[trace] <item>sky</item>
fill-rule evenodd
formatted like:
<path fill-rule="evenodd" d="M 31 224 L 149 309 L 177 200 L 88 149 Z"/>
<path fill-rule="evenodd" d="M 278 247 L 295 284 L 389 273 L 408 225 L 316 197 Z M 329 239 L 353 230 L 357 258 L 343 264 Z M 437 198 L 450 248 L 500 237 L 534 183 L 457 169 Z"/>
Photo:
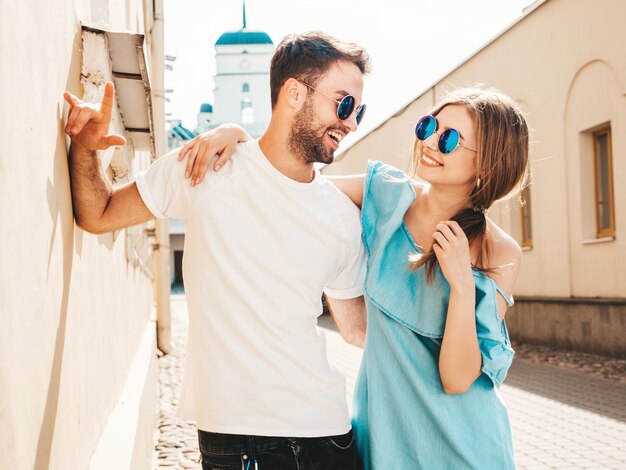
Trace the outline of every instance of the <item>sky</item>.
<path fill-rule="evenodd" d="M 363 102 L 367 104 L 367 113 L 358 130 L 342 142 L 342 151 L 396 112 L 501 32 L 522 15 L 522 10 L 533 0 L 256 0 L 246 0 L 247 28 L 265 31 L 276 45 L 286 34 L 322 30 L 342 40 L 358 43 L 366 48 L 372 59 L 372 73 L 365 78 Z M 164 0 L 165 32 L 165 53 L 176 57 L 172 71 L 166 71 L 165 88 L 174 89 L 165 108 L 169 118 L 182 119 L 184 125 L 192 130 L 196 125 L 196 116 L 203 101 L 213 103 L 213 77 L 215 73 L 214 44 L 223 32 L 240 29 L 242 25 L 242 0 Z"/>

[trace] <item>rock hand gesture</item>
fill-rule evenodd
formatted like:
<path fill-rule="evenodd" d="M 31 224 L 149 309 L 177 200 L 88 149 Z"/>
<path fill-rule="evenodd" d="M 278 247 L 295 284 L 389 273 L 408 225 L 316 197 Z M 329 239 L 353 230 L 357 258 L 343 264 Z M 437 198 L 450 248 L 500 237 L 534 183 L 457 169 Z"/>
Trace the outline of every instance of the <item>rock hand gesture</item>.
<path fill-rule="evenodd" d="M 83 102 L 75 96 L 68 92 L 64 92 L 64 98 L 71 105 L 65 130 L 72 140 L 73 144 L 89 151 L 104 150 L 112 146 L 124 145 L 127 141 L 120 135 L 108 133 L 112 112 L 113 104 L 115 93 L 112 82 L 106 82 L 104 93 L 101 103 L 97 104 Z"/>

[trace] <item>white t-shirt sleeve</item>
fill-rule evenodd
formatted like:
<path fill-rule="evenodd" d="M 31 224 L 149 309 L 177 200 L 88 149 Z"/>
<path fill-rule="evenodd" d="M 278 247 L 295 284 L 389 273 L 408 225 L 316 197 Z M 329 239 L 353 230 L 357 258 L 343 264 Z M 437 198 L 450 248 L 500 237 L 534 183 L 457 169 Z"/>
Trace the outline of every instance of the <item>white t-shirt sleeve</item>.
<path fill-rule="evenodd" d="M 140 195 L 148 208 L 157 218 L 186 218 L 189 211 L 190 201 L 190 180 L 184 177 L 186 162 L 176 161 L 180 149 L 176 149 L 156 160 L 147 170 L 136 175 L 136 182 Z"/>
<path fill-rule="evenodd" d="M 358 297 L 364 294 L 364 287 L 366 271 L 366 255 L 363 243 L 360 241 L 360 234 L 357 242 L 353 244 L 353 248 L 346 254 L 344 261 L 334 278 L 327 285 L 323 292 L 329 297 L 337 299 L 349 299 Z"/>

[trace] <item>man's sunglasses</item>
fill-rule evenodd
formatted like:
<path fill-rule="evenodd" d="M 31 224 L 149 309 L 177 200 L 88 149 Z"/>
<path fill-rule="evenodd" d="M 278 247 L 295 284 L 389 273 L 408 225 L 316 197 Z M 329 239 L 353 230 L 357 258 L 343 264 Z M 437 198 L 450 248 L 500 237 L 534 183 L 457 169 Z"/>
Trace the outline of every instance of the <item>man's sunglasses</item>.
<path fill-rule="evenodd" d="M 350 95 L 344 96 L 341 100 L 337 100 L 327 95 L 306 83 L 296 79 L 300 83 L 327 98 L 337 103 L 337 117 L 343 121 L 347 120 L 355 110 L 355 105 L 356 101 L 354 97 Z M 363 118 L 366 108 L 366 104 L 361 104 L 356 110 L 356 122 L 358 126 Z"/>
<path fill-rule="evenodd" d="M 459 147 L 461 147 L 477 153 L 477 151 L 464 146 L 460 144 L 461 137 L 459 132 L 455 129 L 449 128 L 440 133 L 438 131 L 438 122 L 435 117 L 431 115 L 428 115 L 421 118 L 416 125 L 415 132 L 416 138 L 423 142 L 435 133 L 439 135 L 438 146 L 439 151 L 443 154 L 450 154 Z"/>

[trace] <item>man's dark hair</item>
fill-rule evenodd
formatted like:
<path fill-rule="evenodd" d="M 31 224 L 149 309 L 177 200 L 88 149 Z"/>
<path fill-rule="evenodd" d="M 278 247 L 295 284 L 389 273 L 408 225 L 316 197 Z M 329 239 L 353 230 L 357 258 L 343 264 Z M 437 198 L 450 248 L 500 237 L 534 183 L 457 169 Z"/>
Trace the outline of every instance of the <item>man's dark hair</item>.
<path fill-rule="evenodd" d="M 295 78 L 313 87 L 336 62 L 346 62 L 351 63 L 358 67 L 362 74 L 367 74 L 370 70 L 370 57 L 364 49 L 356 44 L 343 42 L 323 32 L 314 31 L 299 35 L 289 35 L 284 38 L 277 47 L 271 59 L 270 76 L 271 98 L 272 110 L 276 105 L 280 89 L 289 78 Z"/>

